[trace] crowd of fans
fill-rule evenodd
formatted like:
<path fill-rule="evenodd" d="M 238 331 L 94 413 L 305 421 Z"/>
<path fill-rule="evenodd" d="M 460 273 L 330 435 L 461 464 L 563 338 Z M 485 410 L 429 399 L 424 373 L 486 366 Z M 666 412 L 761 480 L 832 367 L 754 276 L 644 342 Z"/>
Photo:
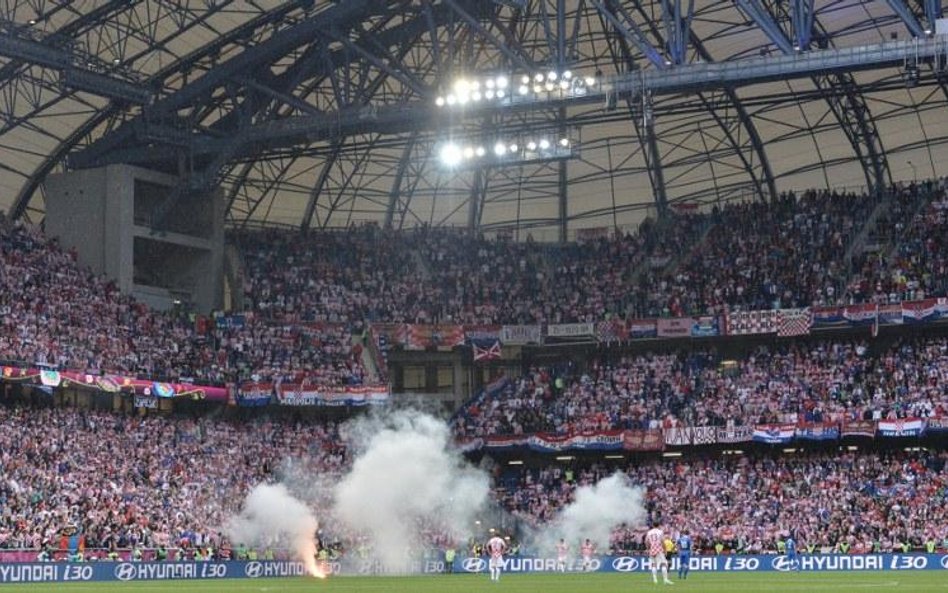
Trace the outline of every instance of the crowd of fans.
<path fill-rule="evenodd" d="M 632 483 L 643 488 L 647 522 L 660 522 L 670 534 L 686 530 L 693 537 L 697 549 L 712 553 L 774 553 L 782 539 L 792 533 L 800 550 L 866 552 L 922 551 L 928 542 L 948 549 L 948 453 L 931 453 L 882 452 L 812 453 L 778 457 L 748 456 L 644 462 L 617 468 L 628 475 Z M 590 486 L 617 469 L 598 464 L 576 469 L 562 464 L 509 471 L 498 483 L 497 495 L 502 504 L 523 522 L 538 528 L 553 518 L 572 499 L 577 487 Z M 643 550 L 644 525 L 623 525 L 612 532 L 611 551 L 621 554 Z"/>
<path fill-rule="evenodd" d="M 948 295 L 948 223 L 948 197 L 940 186 L 926 184 L 924 188 L 904 190 L 896 195 L 888 217 L 878 223 L 877 249 L 860 254 L 852 261 L 855 273 L 849 289 L 856 300 L 865 302 L 896 303 L 905 300 L 920 300 L 928 297 Z M 925 199 L 932 195 L 934 199 Z"/>
<path fill-rule="evenodd" d="M 27 224 L 0 219 L 0 361 L 195 382 L 304 381 L 337 387 L 367 381 L 361 350 L 353 341 L 368 322 L 555 323 L 634 317 L 715 313 L 726 309 L 895 300 L 943 295 L 948 287 L 948 201 L 941 183 L 899 193 L 890 212 L 912 216 L 891 240 L 891 256 L 843 261 L 843 254 L 876 202 L 868 196 L 813 192 L 785 195 L 775 204 L 732 204 L 705 214 L 678 214 L 638 230 L 561 246 L 495 240 L 427 228 L 402 235 L 370 226 L 305 236 L 269 230 L 236 236 L 243 260 L 247 309 L 240 324 L 199 323 L 185 313 L 152 311 L 77 263 L 75 255 Z M 252 485 L 293 472 L 332 475 L 351 462 L 334 423 L 259 419 L 252 423 L 212 417 L 190 420 L 61 409 L 0 408 L 0 548 L 40 548 L 70 529 L 82 533 L 88 548 L 225 546 L 220 530 Z M 792 343 L 727 362 L 715 353 L 630 355 L 599 360 L 583 367 L 538 368 L 469 404 L 453 424 L 458 437 L 590 430 L 943 416 L 948 414 L 948 339 L 920 338 L 875 354 L 863 343 Z M 792 528 L 805 540 L 888 547 L 932 537 L 929 526 L 946 524 L 944 455 L 862 454 L 653 463 L 626 468 L 633 480 L 647 488 L 650 511 L 668 524 L 688 528 L 706 544 L 725 541 L 733 550 L 752 551 L 772 545 L 778 530 Z M 568 500 L 576 486 L 602 476 L 605 468 L 593 465 L 574 479 L 556 467 L 514 477 L 512 488 L 498 483 L 497 498 L 525 522 L 543 522 Z M 619 530 L 613 543 L 618 551 L 636 546 L 640 533 Z"/>
<path fill-rule="evenodd" d="M 892 256 L 842 261 L 844 251 L 877 201 L 867 196 L 818 192 L 783 195 L 777 203 L 729 204 L 707 213 L 677 213 L 662 222 L 647 221 L 635 232 L 588 238 L 582 242 L 555 246 L 480 237 L 431 227 L 403 233 L 370 226 L 304 235 L 273 230 L 236 234 L 244 265 L 245 323 L 238 325 L 197 324 L 187 314 L 153 312 L 77 263 L 75 256 L 28 225 L 0 220 L 0 312 L 0 359 L 87 371 L 126 373 L 158 379 L 217 383 L 308 379 L 328 386 L 356 384 L 367 380 L 361 349 L 351 336 L 360 336 L 367 322 L 550 323 L 605 320 L 613 316 L 635 317 L 714 313 L 727 308 L 762 308 L 945 295 L 948 262 L 945 235 L 948 204 L 942 181 L 896 189 L 888 212 L 896 217 L 916 213 L 893 238 Z"/>
<path fill-rule="evenodd" d="M 0 360 L 10 363 L 36 365 L 98 373 L 124 373 L 159 380 L 219 384 L 250 379 L 265 381 L 308 379 L 315 384 L 344 385 L 361 383 L 365 376 L 360 347 L 353 348 L 350 327 L 339 324 L 290 325 L 273 323 L 253 311 L 242 317 L 241 325 L 217 327 L 214 323 L 197 324 L 192 316 L 179 313 L 154 311 L 120 292 L 113 283 L 77 264 L 75 253 L 61 249 L 34 227 L 0 218 Z"/>
<path fill-rule="evenodd" d="M 273 319 L 313 321 L 493 324 L 596 322 L 614 317 L 637 318 L 719 314 L 725 311 L 850 304 L 878 300 L 881 293 L 890 300 L 946 295 L 945 223 L 947 202 L 944 181 L 890 188 L 885 197 L 827 191 L 782 194 L 775 202 L 730 203 L 703 213 L 673 213 L 660 223 L 648 219 L 634 232 L 603 233 L 560 246 L 498 238 L 490 239 L 451 229 L 424 228 L 402 232 L 387 231 L 373 225 L 307 235 L 269 231 L 245 233 L 236 238 L 248 268 L 246 294 L 253 309 Z M 848 262 L 845 255 L 875 208 L 883 206 L 870 235 L 896 249 L 892 259 L 858 253 Z M 906 232 L 887 232 L 889 221 Z M 909 219 L 921 203 L 925 205 L 914 219 Z"/>
<path fill-rule="evenodd" d="M 289 460 L 303 459 L 313 476 L 337 470 L 347 462 L 346 450 L 339 444 L 338 426 L 332 422 L 297 423 L 284 421 L 245 422 L 208 417 L 197 420 L 175 419 L 158 416 L 140 417 L 63 408 L 33 409 L 3 406 L 0 415 L 0 548 L 38 548 L 49 546 L 58 549 L 62 532 L 78 530 L 87 549 L 180 547 L 221 548 L 225 538 L 221 535 L 228 520 L 237 513 L 250 487 L 258 483 L 279 478 Z"/>
<path fill-rule="evenodd" d="M 63 533 L 77 533 L 88 555 L 106 559 L 111 551 L 170 548 L 189 559 L 193 550 L 226 550 L 236 558 L 249 543 L 228 540 L 227 527 L 253 485 L 284 480 L 294 493 L 310 503 L 323 522 L 320 537 L 338 553 L 366 553 L 364 538 L 335 524 L 327 514 L 330 489 L 324 487 L 352 465 L 339 424 L 326 420 L 275 418 L 248 421 L 214 415 L 188 419 L 157 416 L 135 417 L 117 413 L 63 408 L 39 409 L 1 406 L 0 419 L 0 549 L 50 549 L 52 559 L 65 544 Z M 644 490 L 646 515 L 641 525 L 622 525 L 615 529 L 610 550 L 615 553 L 639 551 L 646 523 L 660 521 L 669 531 L 688 530 L 702 549 L 714 549 L 719 543 L 729 552 L 773 552 L 776 541 L 791 530 L 800 542 L 825 547 L 848 541 L 852 551 L 897 550 L 905 543 L 916 549 L 931 538 L 943 538 L 948 519 L 948 454 L 884 452 L 811 453 L 776 457 L 757 455 L 641 461 L 619 468 Z M 511 532 L 522 536 L 550 522 L 581 486 L 590 485 L 616 471 L 599 463 L 576 467 L 558 463 L 547 466 L 508 466 L 495 474 L 491 497 L 510 515 Z M 451 544 L 435 526 L 422 530 L 422 544 L 443 547 Z"/>
<path fill-rule="evenodd" d="M 637 428 L 657 428 L 679 426 L 734 426 L 773 423 L 814 423 L 948 415 L 948 341 L 944 338 L 921 339 L 900 343 L 883 352 L 873 355 L 864 343 L 831 342 L 793 343 L 774 348 L 761 347 L 744 358 L 726 361 L 714 353 L 649 354 L 594 361 L 586 368 L 534 368 L 501 389 L 483 392 L 455 418 L 456 431 L 464 438 L 509 434 L 556 433 Z"/>
<path fill-rule="evenodd" d="M 758 202 L 728 205 L 713 214 L 717 223 L 699 249 L 669 278 L 665 278 L 649 291 L 648 296 L 653 313 L 668 311 L 674 316 L 689 314 L 704 315 L 722 313 L 726 308 L 751 310 L 837 304 L 843 295 L 846 278 L 846 265 L 841 256 L 873 207 L 875 200 L 866 195 L 811 191 L 798 195 L 789 192 L 773 203 Z"/>

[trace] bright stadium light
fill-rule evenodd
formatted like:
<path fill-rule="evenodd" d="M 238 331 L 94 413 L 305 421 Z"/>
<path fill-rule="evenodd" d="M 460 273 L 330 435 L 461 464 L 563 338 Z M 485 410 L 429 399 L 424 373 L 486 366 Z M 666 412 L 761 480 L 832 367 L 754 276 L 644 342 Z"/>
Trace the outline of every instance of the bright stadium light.
<path fill-rule="evenodd" d="M 503 99 L 509 96 L 509 90 L 510 80 L 507 74 L 487 77 L 483 79 L 459 78 L 451 83 L 449 94 L 436 96 L 435 103 L 438 107 L 452 106 L 462 107 L 470 103 L 479 103 L 483 101 L 495 101 Z M 521 94 L 525 95 L 529 92 L 529 88 L 521 89 Z M 530 82 L 531 78 L 525 74 L 525 84 Z"/>
<path fill-rule="evenodd" d="M 441 146 L 439 157 L 442 163 L 449 167 L 455 167 L 461 162 L 462 154 L 460 147 L 456 144 L 452 143 L 447 143 Z"/>
<path fill-rule="evenodd" d="M 595 76 L 578 76 L 570 70 L 551 69 L 518 74 L 514 77 L 506 74 L 487 76 L 478 79 L 462 77 L 455 80 L 449 85 L 450 92 L 435 98 L 435 104 L 439 107 L 465 108 L 470 104 L 493 103 L 497 105 L 514 105 L 568 99 L 587 95 L 591 86 L 598 83 Z M 512 80 L 516 80 L 518 84 L 512 84 Z"/>
<path fill-rule="evenodd" d="M 438 156 L 442 166 L 450 169 L 489 166 L 501 166 L 575 158 L 579 155 L 578 146 L 579 135 L 573 135 L 571 129 L 552 137 L 548 135 L 537 135 L 513 139 L 496 137 L 467 142 L 446 141 L 437 145 Z"/>

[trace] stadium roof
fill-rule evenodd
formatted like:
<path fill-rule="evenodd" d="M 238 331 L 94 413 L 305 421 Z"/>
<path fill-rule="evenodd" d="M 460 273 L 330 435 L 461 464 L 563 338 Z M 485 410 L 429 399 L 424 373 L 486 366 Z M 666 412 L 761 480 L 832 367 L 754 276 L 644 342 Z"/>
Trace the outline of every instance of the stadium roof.
<path fill-rule="evenodd" d="M 674 94 L 618 97 L 613 110 L 600 103 L 562 104 L 529 111 L 496 111 L 473 118 L 401 118 L 395 125 L 378 125 L 378 114 L 407 105 L 434 107 L 432 99 L 457 77 L 552 68 L 604 79 L 691 65 L 794 54 L 801 44 L 816 51 L 923 37 L 942 13 L 938 0 L 835 1 L 779 0 L 696 1 L 689 19 L 689 0 L 347 0 L 343 1 L 9 0 L 0 7 L 0 208 L 37 220 L 43 216 L 43 177 L 68 167 L 127 161 L 163 168 L 193 170 L 191 185 L 222 183 L 231 225 L 282 224 L 306 227 L 339 226 L 370 219 L 402 228 L 422 224 L 531 229 L 538 236 L 554 237 L 565 227 L 569 229 L 634 224 L 659 202 L 701 203 L 716 199 L 768 197 L 776 191 L 822 187 L 860 187 L 944 173 L 936 164 L 948 160 L 948 80 L 928 64 L 919 64 L 917 84 L 906 85 L 906 64 L 729 87 L 711 84 Z M 448 171 L 433 157 L 437 143 L 448 136 L 467 138 L 568 129 L 581 139 L 577 158 L 546 163 Z M 292 130 L 304 117 L 319 125 Z"/>

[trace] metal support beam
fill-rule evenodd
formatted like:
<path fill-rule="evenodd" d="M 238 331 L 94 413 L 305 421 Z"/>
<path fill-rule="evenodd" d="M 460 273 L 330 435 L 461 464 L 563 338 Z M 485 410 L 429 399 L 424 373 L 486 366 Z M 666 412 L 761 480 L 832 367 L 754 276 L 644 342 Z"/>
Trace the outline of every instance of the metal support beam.
<path fill-rule="evenodd" d="M 311 190 L 308 202 L 302 218 L 300 231 L 304 232 L 308 231 L 312 223 L 316 208 L 317 203 L 321 193 L 326 184 L 335 162 L 338 157 L 342 144 L 341 142 L 335 142 L 330 153 L 326 158 L 319 176 Z"/>
<path fill-rule="evenodd" d="M 534 66 L 523 55 L 512 50 L 507 44 L 493 36 L 482 24 L 481 22 L 465 11 L 458 0 L 444 0 L 444 3 L 451 8 L 454 13 L 486 40 L 490 41 L 500 52 L 510 60 L 510 64 L 522 70 L 529 71 L 533 70 Z"/>
<path fill-rule="evenodd" d="M 667 49 L 667 53 L 672 63 L 679 65 L 687 63 L 687 53 L 688 41 L 690 37 L 691 23 L 694 13 L 694 0 L 687 0 L 687 6 L 683 12 L 682 0 L 662 0 L 662 14 L 665 27 L 665 38 Z"/>
<path fill-rule="evenodd" d="M 924 28 L 904 0 L 885 0 L 894 13 L 899 16 L 913 36 L 917 37 L 921 37 L 925 35 Z"/>
<path fill-rule="evenodd" d="M 8 31 L 0 32 L 0 56 L 60 71 L 63 84 L 67 87 L 109 98 L 142 105 L 150 103 L 153 97 L 152 93 L 142 85 L 78 66 L 78 56 L 68 51 L 49 46 L 39 41 L 23 38 Z"/>
<path fill-rule="evenodd" d="M 757 25 L 783 54 L 790 54 L 794 51 L 791 43 L 778 24 L 771 16 L 760 0 L 736 0 L 737 4 L 746 15 L 757 24 Z"/>
<path fill-rule="evenodd" d="M 647 39 L 645 35 L 627 12 L 619 5 L 614 6 L 616 14 L 600 0 L 591 0 L 600 13 L 626 40 L 630 42 L 658 68 L 662 70 L 666 68 L 665 60 L 661 54 Z M 621 20 L 618 15 L 622 16 Z"/>
<path fill-rule="evenodd" d="M 635 65 L 628 43 L 630 42 L 660 71 L 669 67 L 660 53 L 648 40 L 643 32 L 621 5 L 611 3 L 609 7 L 599 0 L 592 0 L 602 17 L 621 35 L 620 44 L 623 56 L 613 55 L 615 61 L 622 60 L 630 71 L 634 71 Z M 626 101 L 630 111 L 632 121 L 641 147 L 659 217 L 667 213 L 667 196 L 660 150 L 654 128 L 654 118 L 639 117 L 636 113 L 636 99 L 627 97 Z M 643 94 L 641 98 L 644 107 L 647 94 Z"/>
<path fill-rule="evenodd" d="M 481 203 L 486 194 L 487 182 L 487 170 L 483 168 L 478 168 L 474 173 L 471 190 L 469 194 L 467 228 L 471 233 L 475 233 L 479 225 L 479 215 L 481 211 Z"/>
<path fill-rule="evenodd" d="M 393 224 L 395 211 L 401 197 L 401 190 L 404 178 L 409 165 L 418 134 L 416 132 L 406 144 L 402 153 L 391 189 L 389 195 L 389 202 L 387 207 L 384 225 L 384 229 L 393 229 Z"/>
<path fill-rule="evenodd" d="M 920 0 L 923 2 L 929 30 L 934 32 L 936 21 L 943 17 L 943 11 L 941 3 L 941 0 Z"/>
<path fill-rule="evenodd" d="M 844 98 L 827 92 L 826 99 L 829 107 L 846 135 L 863 169 L 869 191 L 879 193 L 889 181 L 888 165 L 878 132 L 867 105 L 859 92 L 858 85 L 846 69 L 828 71 L 815 71 L 812 77 L 814 84 L 821 89 L 845 89 Z M 792 58 L 803 45 L 794 48 L 772 14 L 762 5 L 760 0 L 736 0 L 787 57 Z M 808 0 L 794 0 L 794 14 L 790 16 L 795 28 L 806 26 L 796 22 L 798 18 L 804 21 L 808 19 L 811 29 L 817 25 L 811 8 L 797 8 L 798 4 Z M 805 52 L 799 57 L 806 57 L 818 53 L 826 56 L 825 52 Z M 895 45 L 890 43 L 872 47 L 886 49 Z M 915 45 L 911 43 L 900 45 L 903 49 Z M 945 50 L 933 49 L 934 53 Z M 904 55 L 903 59 L 909 56 L 910 52 Z M 847 50 L 833 50 L 839 52 Z"/>
<path fill-rule="evenodd" d="M 795 43 L 795 49 L 798 51 L 804 51 L 809 49 L 812 35 L 815 17 L 815 13 L 814 0 L 792 0 L 792 18 L 793 32 Z"/>
<path fill-rule="evenodd" d="M 600 104 L 610 95 L 637 97 L 647 90 L 654 95 L 676 94 L 722 88 L 732 88 L 764 82 L 804 78 L 835 73 L 874 69 L 899 65 L 907 58 L 917 56 L 921 61 L 946 53 L 944 43 L 934 39 L 919 39 L 772 57 L 752 58 L 729 62 L 695 63 L 664 71 L 647 70 L 621 75 L 594 86 L 585 96 L 541 103 L 548 108 L 571 104 Z M 314 142 L 357 133 L 399 133 L 422 129 L 435 129 L 463 118 L 480 118 L 495 110 L 533 110 L 539 103 L 526 101 L 496 102 L 482 103 L 463 111 L 438 108 L 428 102 L 409 102 L 378 107 L 353 106 L 319 115 L 299 116 L 257 123 L 236 139 L 197 134 L 192 143 L 195 157 L 214 155 L 227 146 L 242 143 L 235 156 L 258 154 L 274 148 Z M 115 162 L 138 162 L 173 161 L 176 151 L 172 148 L 142 146 L 123 150 L 91 161 L 82 158 L 82 153 L 77 153 L 74 163 L 77 167 L 98 166 Z"/>
<path fill-rule="evenodd" d="M 558 238 L 560 243 L 565 243 L 568 239 L 568 172 L 566 159 L 558 162 Z"/>

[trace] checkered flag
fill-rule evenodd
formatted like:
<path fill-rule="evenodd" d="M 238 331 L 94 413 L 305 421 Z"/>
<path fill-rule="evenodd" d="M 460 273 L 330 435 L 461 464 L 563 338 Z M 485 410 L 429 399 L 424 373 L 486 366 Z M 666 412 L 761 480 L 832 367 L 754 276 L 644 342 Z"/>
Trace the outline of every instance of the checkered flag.
<path fill-rule="evenodd" d="M 795 309 L 780 310 L 778 322 L 778 337 L 791 337 L 795 336 L 808 335 L 811 331 L 813 319 L 811 310 L 807 308 Z"/>

